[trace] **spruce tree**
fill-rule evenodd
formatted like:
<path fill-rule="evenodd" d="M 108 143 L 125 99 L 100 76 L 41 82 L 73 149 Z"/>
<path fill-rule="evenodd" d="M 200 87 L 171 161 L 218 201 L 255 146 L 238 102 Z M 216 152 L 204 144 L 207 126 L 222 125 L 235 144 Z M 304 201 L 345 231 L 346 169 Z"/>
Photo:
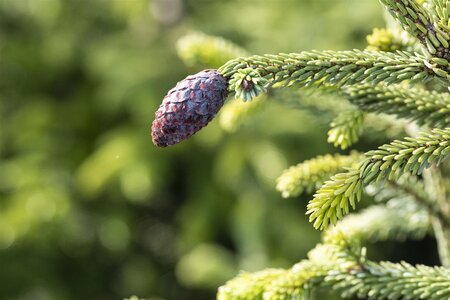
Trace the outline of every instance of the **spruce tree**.
<path fill-rule="evenodd" d="M 247 116 L 254 113 L 271 98 L 296 99 L 298 105 L 318 110 L 334 110 L 338 112 L 330 126 L 328 141 L 340 149 L 347 149 L 359 139 L 360 135 L 377 131 L 393 141 L 365 153 L 353 151 L 348 154 L 321 155 L 293 166 L 281 174 L 276 185 L 282 196 L 288 198 L 315 191 L 314 195 L 307 205 L 309 220 L 316 229 L 323 231 L 322 242 L 309 252 L 308 257 L 289 269 L 268 269 L 253 273 L 242 273 L 219 288 L 217 295 L 218 300 L 271 299 L 310 299 L 315 288 L 326 287 L 337 290 L 343 298 L 356 297 L 363 299 L 450 299 L 450 166 L 446 159 L 450 154 L 450 0 L 379 0 L 396 22 L 383 29 L 375 29 L 367 39 L 369 46 L 364 50 L 334 51 L 311 51 L 249 56 L 245 50 L 224 39 L 197 33 L 182 38 L 177 45 L 179 55 L 187 64 L 218 68 L 189 76 L 168 93 L 157 113 L 152 129 L 154 142 L 159 146 L 169 146 L 189 137 L 209 122 L 221 108 L 220 123 L 225 130 L 236 131 Z M 407 238 L 421 238 L 430 232 L 437 240 L 442 266 L 411 265 L 407 263 L 375 262 L 367 258 L 364 243 L 370 241 L 403 240 Z M 349 214 L 358 204 L 364 192 L 372 195 L 378 203 L 355 213 Z M 233 94 L 244 101 L 229 101 L 222 107 L 226 96 Z M 308 101 L 305 91 L 315 90 L 314 101 Z"/>

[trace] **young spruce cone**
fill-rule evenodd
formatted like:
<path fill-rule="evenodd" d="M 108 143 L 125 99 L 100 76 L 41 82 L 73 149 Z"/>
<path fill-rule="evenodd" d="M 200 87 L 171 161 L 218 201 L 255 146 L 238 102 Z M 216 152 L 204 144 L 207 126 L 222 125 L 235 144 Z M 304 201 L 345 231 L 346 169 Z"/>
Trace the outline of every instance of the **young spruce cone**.
<path fill-rule="evenodd" d="M 214 117 L 223 105 L 227 95 L 227 91 L 228 83 L 224 76 L 216 70 L 205 70 L 193 75 L 191 75 L 178 83 L 175 87 L 168 92 L 159 108 L 155 114 L 155 119 L 152 124 L 152 139 L 154 144 L 160 147 L 164 147 L 176 144 L 186 139 L 208 124 Z"/>

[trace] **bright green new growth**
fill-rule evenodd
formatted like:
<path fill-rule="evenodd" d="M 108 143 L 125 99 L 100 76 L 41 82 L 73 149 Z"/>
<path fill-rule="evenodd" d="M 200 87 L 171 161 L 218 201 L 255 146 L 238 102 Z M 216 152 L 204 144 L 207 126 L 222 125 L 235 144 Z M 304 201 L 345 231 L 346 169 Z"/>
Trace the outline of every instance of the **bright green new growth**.
<path fill-rule="evenodd" d="M 286 198 L 299 196 L 304 193 L 311 193 L 318 188 L 333 175 L 346 169 L 358 163 L 362 156 L 356 152 L 349 155 L 342 155 L 336 154 L 332 155 L 328 154 L 311 159 L 285 170 L 281 176 L 277 180 L 277 190 L 281 192 L 282 196 Z"/>
<path fill-rule="evenodd" d="M 234 89 L 237 98 L 241 98 L 245 102 L 250 101 L 257 96 L 266 92 L 269 82 L 266 78 L 261 76 L 258 70 L 249 67 L 237 70 L 237 72 L 233 74 L 229 82 L 229 87 Z"/>
<path fill-rule="evenodd" d="M 322 114 L 331 124 L 327 141 L 342 149 L 350 147 L 361 137 L 380 135 L 392 141 L 364 154 L 328 154 L 315 157 L 289 168 L 278 178 L 276 188 L 284 198 L 295 197 L 318 189 L 307 206 L 307 213 L 315 228 L 323 230 L 322 243 L 308 253 L 308 257 L 289 269 L 268 269 L 254 273 L 243 272 L 218 289 L 218 300 L 276 300 L 313 299 L 315 288 L 326 287 L 334 289 L 344 298 L 356 297 L 363 299 L 450 299 L 450 269 L 442 267 L 413 266 L 407 263 L 376 262 L 368 260 L 363 243 L 393 240 L 420 239 L 429 234 L 436 238 L 441 261 L 444 266 L 450 266 L 450 206 L 449 199 L 450 165 L 443 162 L 450 153 L 450 96 L 441 86 L 448 88 L 450 80 L 450 2 L 446 0 L 380 0 L 398 24 L 389 24 L 389 29 L 376 29 L 367 37 L 368 45 L 367 50 L 335 51 L 312 51 L 287 54 L 246 56 L 245 51 L 225 40 L 208 36 L 186 38 L 179 53 L 188 64 L 217 66 L 216 57 L 222 59 L 219 70 L 229 81 L 229 92 L 247 103 L 231 101 L 224 106 L 220 120 L 223 130 L 234 132 L 247 116 L 256 113 L 259 107 L 271 99 L 286 104 L 290 107 Z M 364 193 L 374 198 L 379 203 L 347 216 L 361 199 Z M 261 100 L 250 102 L 257 95 Z"/>
<path fill-rule="evenodd" d="M 270 269 L 254 273 L 243 273 L 226 283 L 224 286 L 220 287 L 217 296 L 217 300 L 239 300 L 250 299 L 254 300 L 297 299 L 310 299 L 310 292 L 313 287 L 317 285 L 316 279 L 323 278 L 332 270 L 337 267 L 341 272 L 345 272 L 357 266 L 358 259 L 357 255 L 361 254 L 361 249 L 355 244 L 350 245 L 329 243 L 327 244 L 320 244 L 308 253 L 308 259 L 300 262 L 295 265 L 290 269 Z"/>
<path fill-rule="evenodd" d="M 395 35 L 388 29 L 382 28 L 374 28 L 372 34 L 368 35 L 366 39 L 368 44 L 367 50 L 382 51 L 386 51 L 391 52 L 399 50 L 404 50 L 408 47 L 405 45 L 403 40 L 399 38 Z"/>
<path fill-rule="evenodd" d="M 189 66 L 197 66 L 213 68 L 219 67 L 227 61 L 240 56 L 244 56 L 248 55 L 245 50 L 230 42 L 222 38 L 206 35 L 202 33 L 192 33 L 185 36 L 177 42 L 177 52 L 180 58 Z"/>
<path fill-rule="evenodd" d="M 413 266 L 404 262 L 399 264 L 386 262 L 377 263 L 367 260 L 365 253 L 365 248 L 361 248 L 358 243 L 348 241 L 349 236 L 341 234 L 337 239 L 325 239 L 326 244 L 320 244 L 308 254 L 308 258 L 295 265 L 290 269 L 270 269 L 255 273 L 244 273 L 228 282 L 218 290 L 217 300 L 242 300 L 246 299 L 259 300 L 294 299 L 310 299 L 310 291 L 318 286 L 331 287 L 339 292 L 344 299 L 354 296 L 359 298 L 382 299 L 447 299 L 450 292 L 450 270 L 437 267 Z"/>
<path fill-rule="evenodd" d="M 223 286 L 219 289 L 217 298 L 218 300 L 241 299 L 262 299 L 266 286 L 270 285 L 273 281 L 287 273 L 286 270 L 280 269 L 268 269 L 255 273 L 248 273 L 246 272 L 242 273 L 237 277 L 228 282 L 227 285 Z"/>

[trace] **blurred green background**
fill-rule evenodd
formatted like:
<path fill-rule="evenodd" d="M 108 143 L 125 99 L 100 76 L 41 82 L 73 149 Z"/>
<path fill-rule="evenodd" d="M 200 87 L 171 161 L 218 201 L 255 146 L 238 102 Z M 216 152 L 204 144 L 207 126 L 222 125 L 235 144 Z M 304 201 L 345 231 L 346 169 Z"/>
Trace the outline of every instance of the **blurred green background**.
<path fill-rule="evenodd" d="M 327 125 L 322 116 L 272 103 L 247 121 L 237 133 L 230 134 L 223 131 L 216 120 L 193 138 L 172 148 L 158 149 L 151 144 L 150 129 L 154 114 L 166 92 L 179 80 L 199 69 L 185 67 L 176 55 L 175 44 L 180 37 L 193 30 L 226 37 L 254 54 L 301 51 L 311 49 L 348 49 L 365 47 L 365 37 L 373 27 L 383 27 L 381 7 L 376 0 L 42 0 L 0 0 L 0 299 L 121 299 L 134 294 L 147 299 L 213 299 L 216 288 L 241 270 L 254 271 L 267 267 L 288 267 L 302 258 L 321 238 L 304 217 L 306 198 L 285 200 L 275 191 L 275 180 L 284 168 L 319 154 L 335 151 L 326 141 Z M 414 255 L 394 244 L 374 246 L 370 256 L 392 259 L 410 257 L 410 261 L 435 262 L 434 241 L 410 244 L 416 250 Z M 373 146 L 373 142 L 363 140 L 357 145 L 361 150 Z"/>

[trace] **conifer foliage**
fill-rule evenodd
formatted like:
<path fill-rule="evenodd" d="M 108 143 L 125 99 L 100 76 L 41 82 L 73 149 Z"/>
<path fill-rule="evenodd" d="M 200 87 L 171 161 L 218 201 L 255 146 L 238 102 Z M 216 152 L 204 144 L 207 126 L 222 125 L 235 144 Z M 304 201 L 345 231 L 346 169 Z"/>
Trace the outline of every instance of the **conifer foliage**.
<path fill-rule="evenodd" d="M 399 27 L 376 29 L 367 39 L 369 44 L 366 50 L 334 51 L 314 51 L 247 56 L 245 50 L 223 39 L 200 34 L 187 35 L 178 45 L 179 56 L 189 65 L 220 66 L 214 74 L 224 80 L 227 92 L 248 103 L 243 104 L 231 100 L 225 104 L 226 121 L 220 122 L 226 131 L 235 131 L 244 119 L 257 112 L 253 99 L 259 95 L 257 106 L 262 106 L 281 89 L 289 87 L 290 93 L 298 96 L 299 90 L 314 88 L 324 95 L 333 95 L 334 101 L 341 102 L 340 111 L 331 123 L 328 138 L 329 142 L 342 149 L 350 148 L 366 130 L 366 120 L 376 120 L 379 127 L 390 127 L 393 121 L 385 116 L 394 116 L 402 136 L 365 153 L 352 152 L 348 155 L 334 154 L 321 155 L 298 164 L 286 170 L 277 181 L 277 188 L 285 198 L 314 193 L 307 206 L 309 218 L 315 228 L 324 231 L 322 242 L 303 260 L 289 269 L 269 269 L 254 273 L 242 273 L 219 288 L 217 298 L 221 300 L 294 299 L 312 299 L 316 288 L 327 287 L 336 290 L 343 298 L 356 297 L 363 299 L 450 299 L 450 177 L 450 166 L 446 161 L 450 153 L 450 27 L 450 2 L 446 0 L 379 0 Z M 369 260 L 362 244 L 369 241 L 419 239 L 428 234 L 435 234 L 442 266 L 414 266 L 407 263 L 376 262 Z M 182 102 L 185 107 L 206 107 L 200 112 L 205 121 L 195 131 L 209 122 L 221 106 L 226 93 L 199 82 L 199 95 L 191 91 L 180 96 L 172 91 L 167 96 L 173 103 Z M 175 144 L 195 132 L 186 133 L 185 117 L 181 111 L 176 124 L 164 118 L 164 126 L 153 127 L 153 134 L 158 140 L 175 141 L 164 145 Z M 365 193 L 373 196 L 379 203 L 363 210 L 346 216 L 354 209 Z M 318 103 L 306 103 L 303 97 L 297 97 L 300 105 L 315 109 L 325 109 Z M 386 131 L 386 139 L 394 136 Z M 214 109 L 206 109 L 214 103 Z"/>

